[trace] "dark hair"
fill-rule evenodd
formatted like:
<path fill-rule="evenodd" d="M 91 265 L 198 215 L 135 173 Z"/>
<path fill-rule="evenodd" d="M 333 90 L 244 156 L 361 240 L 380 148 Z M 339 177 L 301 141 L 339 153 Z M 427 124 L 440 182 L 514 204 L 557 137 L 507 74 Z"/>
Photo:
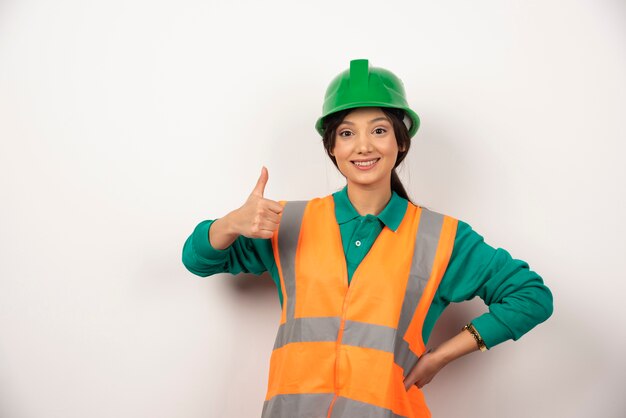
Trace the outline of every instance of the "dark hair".
<path fill-rule="evenodd" d="M 391 190 L 396 192 L 400 196 L 412 203 L 407 193 L 396 172 L 396 168 L 405 158 L 410 148 L 411 141 L 406 127 L 403 121 L 404 115 L 404 110 L 393 108 L 380 107 L 381 111 L 391 120 L 394 132 L 399 149 L 404 149 L 403 151 L 399 151 L 397 157 L 394 167 L 391 174 Z M 354 108 L 350 108 L 330 114 L 324 118 L 322 125 L 324 132 L 322 140 L 326 152 L 334 165 L 338 168 L 336 158 L 331 154 L 334 147 L 337 127 L 340 125 L 347 114 L 354 110 Z"/>

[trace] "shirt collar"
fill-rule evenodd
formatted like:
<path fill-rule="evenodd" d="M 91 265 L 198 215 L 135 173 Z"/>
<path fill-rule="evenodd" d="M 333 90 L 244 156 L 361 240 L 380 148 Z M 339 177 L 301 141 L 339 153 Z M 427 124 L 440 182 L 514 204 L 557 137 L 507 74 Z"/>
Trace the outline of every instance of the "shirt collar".
<path fill-rule="evenodd" d="M 390 229 L 395 232 L 403 219 L 408 205 L 408 201 L 400 196 L 393 190 L 392 195 L 390 200 L 382 211 L 376 217 L 386 226 Z M 332 194 L 335 204 L 335 213 L 338 224 L 340 225 L 361 216 L 356 210 L 350 201 L 347 192 L 347 185 L 339 191 Z"/>

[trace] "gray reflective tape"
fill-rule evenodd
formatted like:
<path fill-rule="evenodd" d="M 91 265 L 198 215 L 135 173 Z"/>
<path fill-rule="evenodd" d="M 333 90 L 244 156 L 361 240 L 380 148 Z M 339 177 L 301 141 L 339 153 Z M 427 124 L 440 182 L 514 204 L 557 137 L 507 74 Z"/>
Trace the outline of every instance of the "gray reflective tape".
<path fill-rule="evenodd" d="M 292 342 L 337 341 L 340 322 L 340 317 L 306 317 L 292 319 L 280 325 L 275 342 L 274 350 Z"/>
<path fill-rule="evenodd" d="M 409 348 L 409 344 L 403 338 L 399 338 L 396 342 L 394 356 L 394 360 L 396 364 L 403 368 L 403 376 L 406 377 L 418 361 L 419 357 Z"/>
<path fill-rule="evenodd" d="M 396 414 L 391 410 L 363 402 L 339 396 L 335 401 L 330 418 L 408 418 L 403 416 Z"/>
<path fill-rule="evenodd" d="M 415 363 L 412 358 L 418 359 L 410 350 L 404 338 L 407 330 L 414 315 L 427 283 L 430 278 L 443 224 L 444 215 L 422 208 L 419 224 L 415 241 L 415 246 L 409 276 L 402 307 L 396 337 L 394 356 L 397 364 L 403 367 L 405 377 Z"/>
<path fill-rule="evenodd" d="M 395 329 L 390 327 L 368 323 L 346 320 L 344 324 L 344 331 L 342 339 L 342 344 L 362 347 L 371 348 L 388 352 L 393 352 L 394 340 L 396 333 Z"/>
<path fill-rule="evenodd" d="M 280 325 L 274 347 L 276 349 L 293 342 L 337 341 L 341 317 L 307 317 L 305 318 L 297 318 Z M 395 329 L 385 326 L 354 321 L 346 320 L 344 324 L 344 332 L 342 337 L 341 344 L 375 349 L 388 352 L 393 352 L 394 345 Z"/>
<path fill-rule="evenodd" d="M 328 411 L 331 403 L 334 397 L 333 393 L 313 394 L 287 394 L 277 395 L 264 402 L 261 418 L 294 418 L 298 417 L 317 418 L 327 418 Z"/>
<path fill-rule="evenodd" d="M 304 210 L 308 202 L 306 201 L 287 201 L 284 207 L 278 234 L 278 245 L 280 261 L 287 298 L 286 315 L 287 322 L 294 317 L 295 305 L 295 258 Z"/>

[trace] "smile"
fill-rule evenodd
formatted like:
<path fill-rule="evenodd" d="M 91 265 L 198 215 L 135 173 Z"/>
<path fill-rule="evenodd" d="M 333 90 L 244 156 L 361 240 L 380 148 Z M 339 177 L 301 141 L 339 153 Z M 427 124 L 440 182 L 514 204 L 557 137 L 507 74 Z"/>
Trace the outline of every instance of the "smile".
<path fill-rule="evenodd" d="M 351 161 L 358 169 L 363 170 L 368 170 L 375 166 L 376 164 L 380 159 L 381 158 L 377 158 L 375 159 L 364 161 Z"/>

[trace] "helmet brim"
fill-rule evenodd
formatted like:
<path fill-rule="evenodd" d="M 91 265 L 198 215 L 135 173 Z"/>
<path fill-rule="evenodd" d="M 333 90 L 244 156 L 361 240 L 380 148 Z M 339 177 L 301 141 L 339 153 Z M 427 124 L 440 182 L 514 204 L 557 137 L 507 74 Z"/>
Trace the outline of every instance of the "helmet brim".
<path fill-rule="evenodd" d="M 322 137 L 324 133 L 323 124 L 324 118 L 330 115 L 343 110 L 364 107 L 374 107 L 397 108 L 407 113 L 411 120 L 411 127 L 408 132 L 409 137 L 412 138 L 416 133 L 419 128 L 420 120 L 418 116 L 414 111 L 407 107 L 403 107 L 391 106 L 387 103 L 372 101 L 368 101 L 364 102 L 356 102 L 344 104 L 333 109 L 333 111 L 323 115 L 318 118 L 315 124 L 315 129 Z"/>

